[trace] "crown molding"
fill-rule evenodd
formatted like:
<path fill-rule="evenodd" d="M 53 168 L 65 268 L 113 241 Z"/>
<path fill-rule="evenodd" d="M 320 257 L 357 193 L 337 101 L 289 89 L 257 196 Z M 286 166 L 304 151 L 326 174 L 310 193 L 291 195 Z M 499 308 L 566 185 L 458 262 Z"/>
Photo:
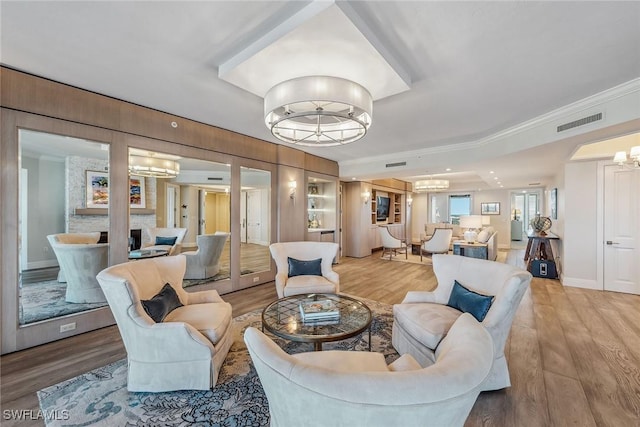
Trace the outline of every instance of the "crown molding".
<path fill-rule="evenodd" d="M 427 158 L 438 154 L 459 152 L 473 149 L 484 148 L 493 144 L 504 143 L 508 140 L 525 132 L 530 132 L 553 124 L 555 133 L 555 126 L 575 119 L 586 111 L 602 107 L 617 99 L 640 92 L 640 77 L 572 103 L 483 138 L 467 142 L 431 147 L 423 149 L 400 152 L 392 155 L 383 155 L 367 157 L 352 160 L 338 161 L 341 171 L 348 167 L 384 162 L 405 161 L 409 159 Z M 557 134 L 558 140 L 597 128 L 598 124 L 611 124 L 604 120 L 600 122 L 596 122 Z M 547 143 L 551 141 L 541 141 L 540 143 Z M 640 116 L 640 110 L 636 113 Z M 532 147 L 520 147 L 523 149 Z"/>

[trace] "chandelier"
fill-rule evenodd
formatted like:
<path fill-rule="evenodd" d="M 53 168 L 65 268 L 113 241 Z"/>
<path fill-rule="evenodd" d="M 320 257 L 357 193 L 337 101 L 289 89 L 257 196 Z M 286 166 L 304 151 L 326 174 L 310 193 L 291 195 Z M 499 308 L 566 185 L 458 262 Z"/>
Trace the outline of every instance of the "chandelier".
<path fill-rule="evenodd" d="M 310 76 L 297 78 L 280 83 L 269 90 L 264 99 L 265 123 L 275 137 L 283 141 L 297 145 L 310 146 L 332 146 L 348 144 L 364 137 L 372 122 L 372 97 L 366 89 L 357 83 L 341 78 L 325 76 Z"/>
<path fill-rule="evenodd" d="M 413 189 L 417 192 L 435 191 L 447 189 L 449 188 L 449 181 L 443 179 L 439 180 L 433 179 L 428 179 L 426 180 L 416 181 Z"/>
<path fill-rule="evenodd" d="M 174 160 L 155 157 L 152 153 L 147 156 L 135 155 L 129 155 L 129 174 L 148 177 L 163 178 L 174 178 L 180 173 L 180 166 L 178 162 Z"/>
<path fill-rule="evenodd" d="M 640 167 L 640 146 L 635 146 L 630 148 L 629 159 L 634 167 Z M 627 163 L 627 155 L 625 151 L 620 151 L 615 154 L 613 161 L 621 166 Z"/>

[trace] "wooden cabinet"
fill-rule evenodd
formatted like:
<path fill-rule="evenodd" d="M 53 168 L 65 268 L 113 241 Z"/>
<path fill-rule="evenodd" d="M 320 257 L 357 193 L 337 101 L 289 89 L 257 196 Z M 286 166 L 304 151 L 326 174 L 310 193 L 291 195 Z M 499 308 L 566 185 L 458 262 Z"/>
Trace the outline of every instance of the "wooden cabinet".
<path fill-rule="evenodd" d="M 404 214 L 405 212 L 403 200 L 404 195 L 401 193 L 388 192 L 374 189 L 371 193 L 371 198 L 370 202 L 371 210 L 371 224 L 378 224 L 384 221 L 378 221 L 377 211 L 380 203 L 379 197 L 384 198 L 383 200 L 388 199 L 388 216 L 385 223 L 390 224 L 395 224 L 404 222 Z"/>

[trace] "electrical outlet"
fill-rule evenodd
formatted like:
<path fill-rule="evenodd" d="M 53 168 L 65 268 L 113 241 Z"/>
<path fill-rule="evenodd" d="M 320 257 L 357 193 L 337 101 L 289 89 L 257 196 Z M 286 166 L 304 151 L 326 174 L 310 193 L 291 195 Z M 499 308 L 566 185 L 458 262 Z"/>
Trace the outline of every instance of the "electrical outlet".
<path fill-rule="evenodd" d="M 253 279 L 253 283 L 257 283 L 259 281 L 259 277 L 254 277 Z"/>
<path fill-rule="evenodd" d="M 49 251 L 49 247 L 48 246 L 44 246 L 43 248 L 43 252 L 46 253 L 50 252 Z"/>
<path fill-rule="evenodd" d="M 60 333 L 62 333 L 74 330 L 76 329 L 76 322 L 72 322 L 72 323 L 65 324 L 60 326 Z"/>

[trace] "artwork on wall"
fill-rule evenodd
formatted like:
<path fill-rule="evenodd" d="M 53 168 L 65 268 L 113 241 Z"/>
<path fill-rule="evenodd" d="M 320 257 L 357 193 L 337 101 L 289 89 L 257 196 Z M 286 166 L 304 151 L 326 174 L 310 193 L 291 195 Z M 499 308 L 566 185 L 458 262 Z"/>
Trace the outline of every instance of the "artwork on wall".
<path fill-rule="evenodd" d="M 132 175 L 130 178 L 130 192 L 129 196 L 130 200 L 130 208 L 146 208 L 145 189 L 145 181 L 144 177 Z"/>
<path fill-rule="evenodd" d="M 481 203 L 481 215 L 499 215 L 500 213 L 500 203 L 498 202 L 488 202 L 486 203 Z"/>
<path fill-rule="evenodd" d="M 86 208 L 108 208 L 109 202 L 109 181 L 107 172 L 94 171 L 86 170 Z M 132 175 L 130 178 L 130 187 L 129 196 L 131 208 L 139 208 L 141 209 L 146 207 L 145 188 L 145 177 Z"/>
<path fill-rule="evenodd" d="M 86 173 L 86 208 L 107 208 L 109 200 L 108 172 L 93 171 L 87 170 Z"/>
<path fill-rule="evenodd" d="M 557 218 L 557 188 L 553 188 L 550 193 L 550 201 L 549 206 L 550 204 L 550 213 L 551 219 L 556 220 Z"/>

